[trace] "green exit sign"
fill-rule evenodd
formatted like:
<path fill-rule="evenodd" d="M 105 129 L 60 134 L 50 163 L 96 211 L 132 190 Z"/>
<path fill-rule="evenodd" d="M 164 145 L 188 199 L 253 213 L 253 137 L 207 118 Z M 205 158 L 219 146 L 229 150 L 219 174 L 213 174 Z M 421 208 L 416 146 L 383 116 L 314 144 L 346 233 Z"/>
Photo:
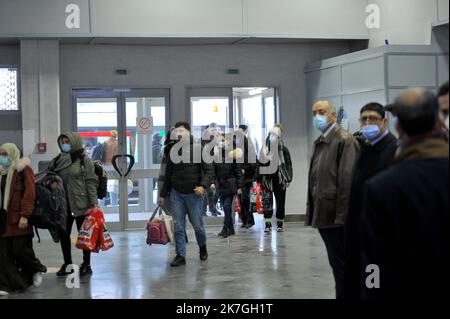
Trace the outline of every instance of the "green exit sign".
<path fill-rule="evenodd" d="M 239 69 L 228 69 L 227 72 L 227 74 L 231 74 L 236 75 L 234 74 L 239 74 Z"/>
<path fill-rule="evenodd" d="M 116 69 L 115 71 L 115 75 L 126 75 L 128 74 L 128 70 L 126 69 Z"/>

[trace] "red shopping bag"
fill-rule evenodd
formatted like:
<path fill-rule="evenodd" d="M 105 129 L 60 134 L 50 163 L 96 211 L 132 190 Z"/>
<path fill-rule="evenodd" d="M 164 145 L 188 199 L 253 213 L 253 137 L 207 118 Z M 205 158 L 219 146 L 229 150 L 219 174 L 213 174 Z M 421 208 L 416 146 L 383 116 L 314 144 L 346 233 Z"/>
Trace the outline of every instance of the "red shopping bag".
<path fill-rule="evenodd" d="M 114 247 L 114 243 L 108 230 L 106 227 L 107 226 L 103 224 L 103 231 L 101 236 L 99 236 L 99 247 L 102 251 L 106 251 Z"/>
<path fill-rule="evenodd" d="M 90 210 L 87 215 L 80 229 L 77 240 L 76 248 L 83 250 L 87 250 L 97 252 L 97 245 L 101 231 L 101 227 L 103 223 L 102 221 L 103 215 L 99 210 Z"/>
<path fill-rule="evenodd" d="M 260 183 L 254 183 L 250 193 L 250 198 L 251 206 L 250 208 L 251 212 L 256 212 L 259 214 L 264 214 L 264 211 L 262 197 L 262 184 Z"/>
<path fill-rule="evenodd" d="M 76 247 L 83 250 L 88 250 L 97 253 L 101 250 L 106 251 L 112 248 L 114 245 L 113 241 L 107 228 L 106 229 L 104 214 L 100 209 L 96 208 L 89 211 L 87 216 L 81 228 L 79 233 L 77 242 Z"/>
<path fill-rule="evenodd" d="M 233 202 L 234 213 L 235 212 L 236 212 L 240 214 L 241 214 L 242 210 L 241 211 L 241 206 L 240 202 L 239 197 L 238 195 L 235 195 Z"/>
<path fill-rule="evenodd" d="M 262 200 L 262 194 L 261 192 L 259 193 L 258 194 L 256 198 L 256 209 L 257 213 L 262 215 L 264 214 L 264 210 Z"/>

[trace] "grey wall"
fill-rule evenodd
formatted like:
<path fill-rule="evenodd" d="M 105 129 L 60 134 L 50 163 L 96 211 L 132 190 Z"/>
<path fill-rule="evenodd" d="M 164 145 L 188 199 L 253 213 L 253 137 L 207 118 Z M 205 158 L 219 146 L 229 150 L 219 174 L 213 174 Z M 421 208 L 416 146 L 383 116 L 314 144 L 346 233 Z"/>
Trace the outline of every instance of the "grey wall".
<path fill-rule="evenodd" d="M 190 118 L 186 98 L 186 90 L 188 86 L 269 86 L 278 87 L 280 91 L 281 121 L 286 125 L 286 142 L 292 153 L 295 173 L 293 186 L 289 189 L 287 208 L 288 214 L 305 214 L 307 175 L 307 122 L 306 83 L 304 71 L 305 63 L 324 58 L 336 56 L 349 52 L 349 43 L 334 42 L 332 43 L 310 43 L 286 45 L 227 45 L 205 46 L 156 46 L 60 45 L 60 86 L 61 108 L 61 130 L 71 129 L 72 119 L 70 93 L 72 88 L 81 87 L 169 87 L 171 91 L 171 122 Z M 113 76 L 113 70 L 117 68 L 125 68 L 129 70 L 129 76 Z M 226 75 L 227 68 L 240 68 L 240 75 Z"/>
<path fill-rule="evenodd" d="M 22 149 L 22 127 L 21 112 L 8 113 L 0 112 L 0 144 L 7 142 L 11 142 L 17 145 Z M 18 45 L 0 45 L 0 66 L 4 65 L 11 66 L 15 66 L 19 67 L 20 61 L 20 49 Z M 20 97 L 20 91 L 19 94 Z"/>

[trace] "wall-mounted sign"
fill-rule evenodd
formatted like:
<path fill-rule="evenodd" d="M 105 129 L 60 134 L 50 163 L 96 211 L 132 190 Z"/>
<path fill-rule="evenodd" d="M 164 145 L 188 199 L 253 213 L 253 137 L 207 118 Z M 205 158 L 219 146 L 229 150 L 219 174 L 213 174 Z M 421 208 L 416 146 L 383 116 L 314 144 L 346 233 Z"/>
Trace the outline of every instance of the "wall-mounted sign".
<path fill-rule="evenodd" d="M 151 117 L 142 117 L 137 119 L 137 134 L 152 134 L 153 132 L 153 118 Z"/>

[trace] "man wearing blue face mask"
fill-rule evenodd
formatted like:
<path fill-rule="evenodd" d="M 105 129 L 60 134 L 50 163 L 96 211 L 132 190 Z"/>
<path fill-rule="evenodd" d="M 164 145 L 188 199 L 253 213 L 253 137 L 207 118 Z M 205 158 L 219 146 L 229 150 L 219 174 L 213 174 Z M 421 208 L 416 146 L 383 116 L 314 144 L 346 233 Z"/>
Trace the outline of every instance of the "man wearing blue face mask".
<path fill-rule="evenodd" d="M 364 271 L 360 263 L 361 241 L 361 217 L 363 202 L 363 192 L 366 181 L 388 167 L 394 159 L 397 147 L 397 139 L 388 129 L 388 125 L 385 108 L 381 105 L 377 103 L 369 103 L 362 108 L 360 112 L 361 135 L 360 150 L 357 157 L 354 168 L 350 196 L 349 209 L 346 222 L 345 237 L 346 258 L 345 261 L 345 299 L 360 299 L 361 288 L 364 283 L 363 278 Z"/>
<path fill-rule="evenodd" d="M 310 166 L 308 192 L 308 200 L 305 226 L 311 226 L 318 229 L 326 247 L 330 264 L 332 268 L 336 284 L 336 298 L 341 300 L 344 296 L 344 265 L 345 259 L 344 238 L 344 225 L 348 208 L 352 171 L 358 148 L 357 142 L 351 134 L 341 128 L 337 122 L 336 109 L 327 101 L 317 101 L 313 108 L 314 126 L 323 133 L 315 142 Z"/>

